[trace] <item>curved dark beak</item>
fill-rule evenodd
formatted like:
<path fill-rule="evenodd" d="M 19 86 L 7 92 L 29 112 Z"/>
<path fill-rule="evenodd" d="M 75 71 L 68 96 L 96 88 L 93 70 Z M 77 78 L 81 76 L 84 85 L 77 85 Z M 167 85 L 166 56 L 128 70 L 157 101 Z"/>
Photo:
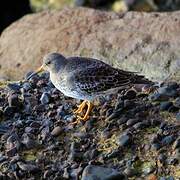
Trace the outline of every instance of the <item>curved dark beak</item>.
<path fill-rule="evenodd" d="M 33 73 L 29 76 L 27 77 L 27 81 L 28 80 L 35 75 L 43 71 L 44 71 L 43 65 L 39 68 Z"/>

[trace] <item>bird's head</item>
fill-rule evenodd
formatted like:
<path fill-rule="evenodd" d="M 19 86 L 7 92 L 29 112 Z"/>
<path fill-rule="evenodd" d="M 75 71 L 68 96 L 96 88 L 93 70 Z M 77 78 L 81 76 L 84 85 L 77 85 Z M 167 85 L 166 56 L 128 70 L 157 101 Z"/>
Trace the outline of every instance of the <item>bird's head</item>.
<path fill-rule="evenodd" d="M 37 74 L 43 71 L 47 71 L 51 73 L 55 73 L 61 71 L 59 70 L 63 69 L 67 61 L 67 59 L 62 55 L 58 53 L 50 53 L 46 55 L 45 55 L 43 59 L 43 63 L 41 67 L 39 68 L 26 79 L 29 79 L 36 74 Z"/>

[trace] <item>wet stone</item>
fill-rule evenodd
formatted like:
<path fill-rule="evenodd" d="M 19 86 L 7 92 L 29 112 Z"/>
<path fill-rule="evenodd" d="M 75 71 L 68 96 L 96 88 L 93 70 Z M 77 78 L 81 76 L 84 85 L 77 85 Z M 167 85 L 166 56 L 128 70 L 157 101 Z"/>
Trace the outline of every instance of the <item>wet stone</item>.
<path fill-rule="evenodd" d="M 180 121 L 180 113 L 179 111 L 176 115 L 176 120 L 179 121 Z"/>
<path fill-rule="evenodd" d="M 59 136 L 62 132 L 62 128 L 59 126 L 58 126 L 54 128 L 51 133 L 52 136 Z"/>
<path fill-rule="evenodd" d="M 131 126 L 137 123 L 138 122 L 140 121 L 137 119 L 129 119 L 126 123 L 127 126 Z"/>
<path fill-rule="evenodd" d="M 128 177 L 132 177 L 138 174 L 138 172 L 135 168 L 127 167 L 124 171 L 124 172 Z"/>
<path fill-rule="evenodd" d="M 176 140 L 173 145 L 173 149 L 178 149 L 180 146 L 180 138 Z"/>
<path fill-rule="evenodd" d="M 170 97 L 176 97 L 178 93 L 177 92 L 172 86 L 167 87 L 169 86 L 164 86 L 166 87 L 162 87 L 158 89 L 158 92 L 163 95 Z"/>
<path fill-rule="evenodd" d="M 173 104 L 172 102 L 166 101 L 165 102 L 161 102 L 160 105 L 160 109 L 161 111 L 165 111 L 169 109 Z"/>
<path fill-rule="evenodd" d="M 19 84 L 15 83 L 10 83 L 6 86 L 11 90 L 15 91 L 19 91 L 21 87 Z"/>
<path fill-rule="evenodd" d="M 32 88 L 30 83 L 29 82 L 25 82 L 25 84 L 24 82 L 22 88 L 26 91 L 28 91 Z"/>
<path fill-rule="evenodd" d="M 116 169 L 101 167 L 102 166 L 89 165 L 88 166 L 87 165 L 83 171 L 82 176 L 82 180 L 89 180 L 96 179 L 101 180 L 116 179 L 127 180 L 127 177 L 123 174 L 122 173 L 115 170 Z"/>
<path fill-rule="evenodd" d="M 173 135 L 169 135 L 171 136 L 167 136 L 162 139 L 161 144 L 164 146 L 172 144 L 174 140 L 175 139 Z"/>
<path fill-rule="evenodd" d="M 16 107 L 20 105 L 20 101 L 19 100 L 18 95 L 14 94 L 13 95 L 9 95 L 8 100 L 9 107 Z"/>
<path fill-rule="evenodd" d="M 175 107 L 180 108 L 180 97 L 179 97 L 175 99 L 174 104 Z"/>
<path fill-rule="evenodd" d="M 117 137 L 117 143 L 119 146 L 123 146 L 123 147 L 127 146 L 131 143 L 131 139 L 129 135 L 119 135 L 121 136 Z"/>
<path fill-rule="evenodd" d="M 41 97 L 40 100 L 42 105 L 43 103 L 44 105 L 49 103 L 50 101 L 50 97 L 49 93 L 45 92 L 44 92 Z"/>
<path fill-rule="evenodd" d="M 148 96 L 149 100 L 154 101 L 166 101 L 170 98 L 168 96 L 161 94 L 157 92 L 153 94 L 152 93 L 149 97 Z"/>

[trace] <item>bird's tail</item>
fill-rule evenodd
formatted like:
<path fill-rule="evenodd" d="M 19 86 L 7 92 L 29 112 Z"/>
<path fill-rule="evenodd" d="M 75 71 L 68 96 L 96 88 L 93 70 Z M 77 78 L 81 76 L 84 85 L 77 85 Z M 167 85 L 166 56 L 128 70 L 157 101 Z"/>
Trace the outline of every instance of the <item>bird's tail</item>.
<path fill-rule="evenodd" d="M 155 83 L 150 80 L 146 78 L 142 75 L 135 75 L 134 80 L 134 84 L 142 84 L 155 85 L 153 84 Z"/>

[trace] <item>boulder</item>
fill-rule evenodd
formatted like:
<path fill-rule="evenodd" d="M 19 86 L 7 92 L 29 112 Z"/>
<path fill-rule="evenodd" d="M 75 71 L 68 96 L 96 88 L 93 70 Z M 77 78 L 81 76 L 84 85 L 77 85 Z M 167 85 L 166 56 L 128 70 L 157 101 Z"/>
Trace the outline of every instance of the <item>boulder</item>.
<path fill-rule="evenodd" d="M 7 77 L 13 80 L 17 80 L 23 78 L 27 72 L 35 69 L 42 63 L 42 58 L 46 53 L 53 52 L 59 52 L 66 56 L 84 56 L 98 58 L 116 67 L 132 71 L 136 71 L 144 75 L 153 80 L 161 81 L 167 79 L 180 81 L 180 11 L 169 13 L 150 13 L 134 12 L 120 13 L 108 12 L 85 8 L 67 8 L 60 11 L 44 11 L 39 13 L 27 15 L 14 23 L 4 30 L 0 37 L 0 77 Z"/>

